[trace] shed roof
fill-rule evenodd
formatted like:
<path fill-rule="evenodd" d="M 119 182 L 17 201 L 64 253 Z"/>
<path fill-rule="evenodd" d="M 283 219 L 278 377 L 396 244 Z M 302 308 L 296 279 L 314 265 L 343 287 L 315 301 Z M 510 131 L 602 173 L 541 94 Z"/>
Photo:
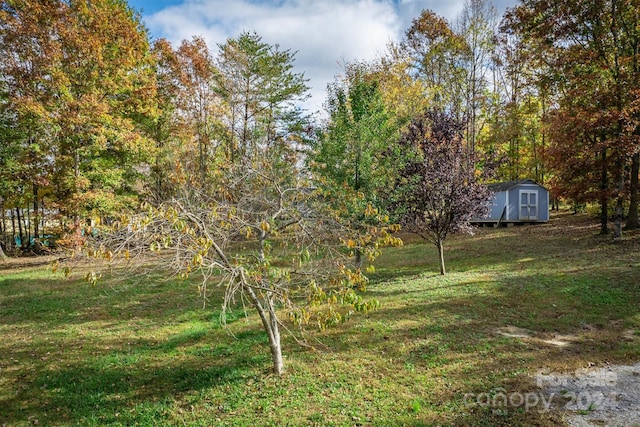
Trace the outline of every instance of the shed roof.
<path fill-rule="evenodd" d="M 534 181 L 530 179 L 523 179 L 519 180 L 516 180 L 489 184 L 488 187 L 491 191 L 496 192 L 507 191 L 517 186 L 525 183 L 529 183 L 539 185 L 539 184 Z"/>

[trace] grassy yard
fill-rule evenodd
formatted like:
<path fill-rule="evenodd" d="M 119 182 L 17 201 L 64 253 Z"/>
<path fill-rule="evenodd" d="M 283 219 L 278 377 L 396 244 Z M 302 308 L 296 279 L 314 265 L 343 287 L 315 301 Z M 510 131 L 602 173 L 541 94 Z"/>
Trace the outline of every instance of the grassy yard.
<path fill-rule="evenodd" d="M 0 265 L 0 426 L 55 425 L 101 426 L 105 425 L 270 426 L 294 425 L 377 426 L 468 425 L 558 425 L 561 415 L 513 405 L 498 409 L 471 403 L 465 396 L 501 391 L 525 393 L 536 389 L 535 374 L 541 369 L 567 373 L 581 367 L 640 361 L 640 233 L 629 233 L 625 241 L 613 244 L 610 237 L 597 236 L 598 226 L 586 217 L 560 214 L 547 225 L 479 230 L 475 236 L 452 236 L 445 246 L 449 275 L 440 277 L 435 247 L 410 240 L 403 248 L 389 249 L 380 260 L 367 294 L 382 302 L 379 311 L 355 317 L 341 327 L 309 336 L 320 341 L 313 349 L 298 347 L 291 338 L 284 339 L 286 374 L 280 379 L 269 374 L 270 362 L 266 340 L 255 313 L 233 312 L 226 329 L 220 327 L 218 303 L 214 301 L 204 310 L 193 284 L 150 277 L 140 282 L 101 282 L 96 287 L 50 274 L 46 265 L 25 265 L 24 259 Z M 529 330 L 530 336 L 517 337 L 512 331 Z"/>

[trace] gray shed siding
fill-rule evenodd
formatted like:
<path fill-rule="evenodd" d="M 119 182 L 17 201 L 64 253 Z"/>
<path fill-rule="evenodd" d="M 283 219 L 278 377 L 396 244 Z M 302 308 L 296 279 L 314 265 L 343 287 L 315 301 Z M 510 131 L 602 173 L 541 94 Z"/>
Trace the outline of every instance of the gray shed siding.
<path fill-rule="evenodd" d="M 500 220 L 504 210 L 504 208 L 507 204 L 507 192 L 505 191 L 495 192 L 494 199 L 490 203 L 491 210 L 488 218 L 484 220 L 491 221 L 496 221 Z"/>
<path fill-rule="evenodd" d="M 477 221 L 492 222 L 547 222 L 549 219 L 549 194 L 548 190 L 531 180 L 523 180 L 497 184 L 490 186 L 494 192 L 494 197 L 490 205 L 490 212 L 489 217 L 480 219 Z"/>

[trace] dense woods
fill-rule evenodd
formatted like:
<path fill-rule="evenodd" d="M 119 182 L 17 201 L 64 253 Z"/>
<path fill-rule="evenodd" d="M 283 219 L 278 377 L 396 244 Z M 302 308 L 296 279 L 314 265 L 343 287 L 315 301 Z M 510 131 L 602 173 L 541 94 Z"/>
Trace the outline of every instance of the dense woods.
<path fill-rule="evenodd" d="M 137 210 L 142 201 L 157 205 L 172 198 L 187 184 L 209 192 L 231 192 L 225 181 L 242 173 L 241 166 L 266 164 L 278 174 L 308 178 L 327 191 L 326 203 L 334 203 L 355 226 L 369 205 L 398 221 L 394 178 L 417 151 L 399 142 L 410 123 L 428 109 L 446 114 L 462 123 L 463 156 L 481 160 L 474 164 L 479 176 L 488 162 L 495 168 L 494 180 L 531 178 L 551 188 L 553 195 L 577 206 L 598 205 L 603 234 L 612 229 L 618 237 L 626 219 L 626 227 L 638 227 L 638 177 L 640 138 L 638 3 L 630 0 L 552 2 L 544 0 L 525 0 L 499 18 L 489 0 L 468 0 L 458 19 L 451 23 L 427 10 L 415 18 L 400 42 L 388 45 L 386 53 L 374 62 L 346 64 L 344 73 L 328 86 L 327 120 L 319 121 L 300 108 L 308 90 L 304 75 L 292 71 L 295 53 L 264 42 L 258 34 L 247 32 L 211 47 L 199 36 L 175 46 L 162 39 L 151 42 L 138 14 L 124 0 L 70 1 L 3 0 L 0 10 L 0 245 L 6 254 L 46 250 L 46 245 L 75 245 L 94 226 L 112 221 L 119 213 Z"/>

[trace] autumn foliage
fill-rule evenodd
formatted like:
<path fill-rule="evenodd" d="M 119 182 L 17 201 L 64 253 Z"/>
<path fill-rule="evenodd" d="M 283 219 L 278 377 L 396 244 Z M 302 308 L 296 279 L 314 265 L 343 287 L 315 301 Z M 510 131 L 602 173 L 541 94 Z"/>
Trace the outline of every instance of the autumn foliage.
<path fill-rule="evenodd" d="M 490 181 L 530 178 L 550 187 L 554 198 L 577 205 L 592 204 L 599 206 L 602 233 L 608 232 L 610 218 L 619 239 L 625 217 L 629 228 L 638 227 L 638 178 L 640 166 L 640 63 L 639 0 L 524 0 L 507 12 L 500 24 L 489 0 L 469 0 L 455 23 L 425 9 L 413 21 L 402 37 L 373 62 L 352 61 L 328 88 L 325 117 L 315 117 L 302 107 L 309 94 L 308 79 L 294 68 L 295 52 L 267 42 L 250 30 L 213 45 L 200 36 L 174 45 L 162 38 L 151 43 L 139 14 L 123 0 L 0 0 L 0 256 L 48 252 L 58 247 L 130 266 L 136 256 L 157 257 L 170 273 L 199 280 L 203 301 L 214 284 L 225 288 L 225 310 L 238 298 L 256 308 L 268 337 L 276 373 L 283 370 L 279 328 L 297 327 L 299 339 L 307 323 L 322 328 L 345 321 L 354 312 L 376 308 L 359 294 L 382 247 L 402 243 L 393 235 L 400 225 L 434 243 L 440 255 L 440 273 L 445 274 L 443 242 L 450 233 L 469 230 L 469 219 L 483 217 L 490 195 L 485 185 Z M 90 282 L 100 277 L 98 271 L 88 274 Z"/>

